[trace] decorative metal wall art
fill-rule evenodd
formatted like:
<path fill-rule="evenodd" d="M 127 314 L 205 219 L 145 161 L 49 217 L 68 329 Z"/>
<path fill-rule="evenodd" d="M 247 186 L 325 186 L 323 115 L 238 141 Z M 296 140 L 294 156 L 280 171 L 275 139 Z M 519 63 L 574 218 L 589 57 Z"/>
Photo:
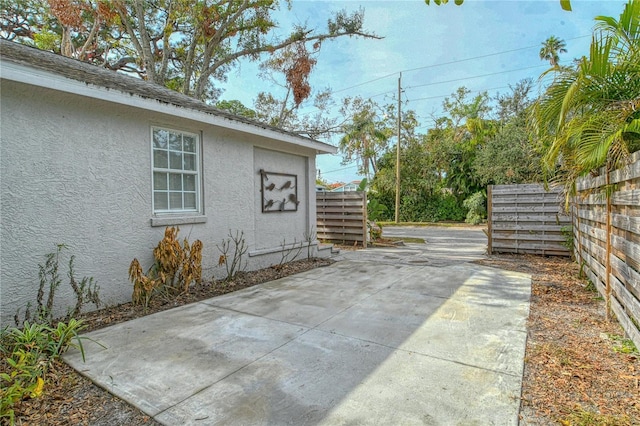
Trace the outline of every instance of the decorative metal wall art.
<path fill-rule="evenodd" d="M 268 172 L 260 169 L 261 181 L 262 213 L 285 212 L 293 212 L 297 211 L 299 202 L 297 194 L 297 175 L 272 172 Z"/>

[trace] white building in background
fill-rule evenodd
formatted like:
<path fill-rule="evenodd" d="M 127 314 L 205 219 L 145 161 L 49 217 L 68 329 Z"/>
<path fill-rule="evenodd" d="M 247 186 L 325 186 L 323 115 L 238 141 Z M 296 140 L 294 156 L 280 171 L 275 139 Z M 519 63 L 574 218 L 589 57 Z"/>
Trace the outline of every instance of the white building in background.
<path fill-rule="evenodd" d="M 331 192 L 347 192 L 358 191 L 359 186 L 361 182 L 360 180 L 356 180 L 348 183 L 344 185 L 338 187 L 331 190 Z"/>

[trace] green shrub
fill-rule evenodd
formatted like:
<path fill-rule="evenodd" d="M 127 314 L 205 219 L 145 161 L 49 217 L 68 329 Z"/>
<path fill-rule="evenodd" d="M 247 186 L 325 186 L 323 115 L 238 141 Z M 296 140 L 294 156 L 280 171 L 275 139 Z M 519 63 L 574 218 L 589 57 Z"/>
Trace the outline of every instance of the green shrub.
<path fill-rule="evenodd" d="M 14 424 L 15 420 L 14 406 L 16 402 L 30 398 L 37 398 L 42 394 L 45 384 L 45 376 L 52 362 L 72 347 L 80 349 L 84 360 L 84 350 L 81 339 L 85 339 L 77 334 L 86 327 L 82 322 L 72 318 L 67 322 L 59 322 L 55 327 L 42 323 L 30 323 L 26 320 L 21 328 L 4 329 L 0 336 L 0 346 L 5 372 L 0 374 L 0 418 L 8 419 L 10 424 Z"/>
<path fill-rule="evenodd" d="M 568 249 L 573 256 L 574 246 L 574 238 L 573 229 L 572 225 L 566 225 L 568 226 L 563 226 L 559 229 L 564 239 L 562 243 L 562 245 Z"/>
<path fill-rule="evenodd" d="M 452 194 L 445 194 L 436 198 L 436 204 L 437 208 L 435 221 L 461 221 L 465 218 L 466 212 L 465 207 L 460 205 L 459 201 Z"/>
<path fill-rule="evenodd" d="M 373 198 L 369 200 L 368 199 L 367 210 L 368 219 L 375 222 L 383 218 L 383 215 L 388 211 L 387 206 L 386 206 Z"/>
<path fill-rule="evenodd" d="M 0 329 L 0 362 L 2 369 L 0 376 L 0 419 L 8 421 L 12 426 L 15 422 L 14 404 L 24 399 L 40 397 L 45 386 L 45 377 L 53 361 L 57 359 L 70 348 L 79 348 L 84 360 L 85 355 L 82 340 L 87 338 L 78 335 L 85 327 L 83 322 L 75 319 L 87 302 L 91 302 L 100 307 L 99 288 L 91 277 L 84 277 L 79 281 L 75 279 L 74 264 L 75 256 L 70 256 L 67 275 L 69 279 L 69 283 L 76 297 L 75 307 L 67 309 L 67 314 L 63 321 L 58 322 L 53 318 L 55 294 L 62 283 L 60 275 L 60 263 L 62 251 L 67 248 L 64 244 L 57 244 L 55 252 L 47 254 L 44 265 L 39 265 L 39 286 L 34 313 L 30 312 L 31 304 L 27 304 L 23 321 L 20 320 L 20 309 L 14 316 L 16 327 Z"/>
<path fill-rule="evenodd" d="M 419 192 L 414 193 L 403 194 L 400 201 L 400 215 L 399 220 L 402 222 L 428 222 L 451 221 L 460 221 L 464 220 L 468 210 L 458 201 L 454 195 L 447 193 L 426 194 Z M 391 221 L 395 219 L 395 198 L 387 195 L 378 194 L 371 196 L 369 206 L 373 200 L 385 207 L 380 209 L 380 214 L 376 217 L 375 221 Z"/>
<path fill-rule="evenodd" d="M 82 343 L 83 338 L 79 336 L 79 332 L 83 330 L 86 326 L 81 320 L 71 319 L 67 322 L 58 322 L 55 327 L 42 323 L 33 323 L 25 322 L 22 328 L 13 328 L 5 330 L 1 338 L 3 342 L 2 347 L 4 354 L 11 353 L 22 350 L 34 353 L 37 357 L 49 360 L 58 358 L 70 348 L 75 348 L 80 349 L 84 358 L 84 351 Z"/>
<path fill-rule="evenodd" d="M 486 219 L 486 198 L 482 191 L 478 191 L 463 201 L 463 205 L 468 211 L 465 220 L 465 222 L 475 225 L 482 223 L 483 220 Z"/>
<path fill-rule="evenodd" d="M 466 210 L 461 206 L 453 195 L 449 194 L 440 194 L 435 196 L 421 197 L 420 194 L 403 197 L 400 208 L 400 219 L 404 222 L 427 222 L 450 221 L 459 221 L 463 220 L 466 214 Z"/>
<path fill-rule="evenodd" d="M 36 355 L 32 352 L 25 352 L 22 348 L 15 351 L 12 355 L 4 360 L 7 366 L 7 372 L 0 373 L 0 418 L 8 419 L 12 426 L 15 422 L 15 413 L 13 408 L 15 403 L 28 398 L 35 398 L 41 395 L 44 385 L 44 371 L 42 367 L 38 362 Z"/>

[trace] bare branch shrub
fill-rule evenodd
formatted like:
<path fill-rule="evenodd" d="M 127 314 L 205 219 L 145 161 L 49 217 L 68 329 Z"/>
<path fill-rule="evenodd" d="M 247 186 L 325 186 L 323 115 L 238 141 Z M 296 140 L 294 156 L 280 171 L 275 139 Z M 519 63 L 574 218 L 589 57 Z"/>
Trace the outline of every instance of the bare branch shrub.
<path fill-rule="evenodd" d="M 218 262 L 218 266 L 224 265 L 226 270 L 226 276 L 225 280 L 229 281 L 233 279 L 237 273 L 245 270 L 248 262 L 243 258 L 248 250 L 244 237 L 244 232 L 236 230 L 234 235 L 230 229 L 227 238 L 222 240 L 221 245 L 216 246 L 221 253 Z"/>

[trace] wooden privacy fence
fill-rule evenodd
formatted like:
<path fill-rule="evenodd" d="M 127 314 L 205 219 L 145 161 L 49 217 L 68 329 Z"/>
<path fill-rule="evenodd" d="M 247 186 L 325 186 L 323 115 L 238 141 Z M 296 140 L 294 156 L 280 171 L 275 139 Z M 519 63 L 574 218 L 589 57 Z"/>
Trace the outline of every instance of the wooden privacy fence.
<path fill-rule="evenodd" d="M 628 336 L 632 339 L 636 346 L 640 348 L 640 157 L 640 151 L 632 155 L 632 163 L 621 169 L 607 173 L 602 169 L 599 176 L 582 178 L 577 184 L 577 196 L 573 199 L 572 211 L 574 226 L 575 252 L 577 261 L 605 299 L 607 303 L 607 315 L 612 310 Z"/>
<path fill-rule="evenodd" d="M 571 256 L 566 240 L 571 236 L 571 218 L 563 212 L 564 199 L 559 190 L 546 191 L 541 184 L 523 184 L 521 185 L 496 185 L 488 187 L 488 253 L 509 253 Z"/>
<path fill-rule="evenodd" d="M 316 197 L 317 219 L 317 238 L 321 240 L 345 244 L 360 245 L 366 248 L 367 242 L 367 208 L 366 192 L 317 192 Z"/>

